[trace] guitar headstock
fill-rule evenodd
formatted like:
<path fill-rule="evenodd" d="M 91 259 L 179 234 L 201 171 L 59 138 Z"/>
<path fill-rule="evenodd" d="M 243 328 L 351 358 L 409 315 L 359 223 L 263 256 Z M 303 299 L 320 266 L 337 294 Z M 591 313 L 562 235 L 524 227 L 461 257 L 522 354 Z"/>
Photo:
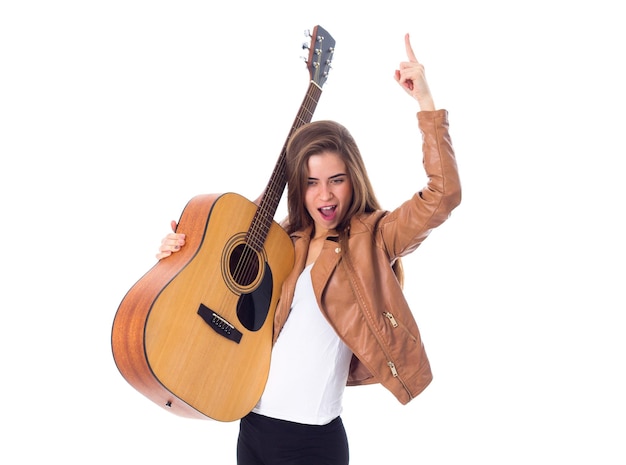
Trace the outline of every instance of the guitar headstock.
<path fill-rule="evenodd" d="M 308 34 L 311 38 L 311 45 L 304 44 L 303 48 L 309 48 L 309 55 L 306 61 L 309 71 L 311 80 L 316 83 L 321 88 L 326 80 L 331 67 L 331 62 L 335 47 L 335 41 L 331 35 L 324 29 L 318 25 L 314 27 L 312 34 Z"/>

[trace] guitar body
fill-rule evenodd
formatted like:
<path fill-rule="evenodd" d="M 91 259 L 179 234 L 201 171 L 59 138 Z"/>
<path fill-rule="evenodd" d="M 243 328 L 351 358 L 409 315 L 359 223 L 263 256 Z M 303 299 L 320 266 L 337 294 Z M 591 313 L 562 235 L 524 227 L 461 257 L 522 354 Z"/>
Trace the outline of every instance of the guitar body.
<path fill-rule="evenodd" d="M 245 236 L 257 208 L 255 204 L 236 194 L 196 196 L 187 204 L 180 219 L 177 232 L 186 234 L 187 242 L 181 251 L 157 263 L 127 294 L 119 307 L 114 321 L 113 336 L 114 357 L 122 375 L 145 395 L 172 412 L 182 416 L 231 421 L 242 417 L 249 412 L 260 398 L 267 379 L 271 351 L 274 310 L 280 295 L 280 285 L 293 267 L 293 249 L 290 238 L 278 224 L 272 223 L 263 250 L 256 252 L 245 245 Z M 252 270 L 239 277 L 237 267 L 242 255 L 250 255 Z M 234 330 L 242 334 L 237 342 L 222 332 Z"/>
<path fill-rule="evenodd" d="M 235 193 L 195 196 L 186 206 L 178 223 L 177 232 L 186 234 L 185 244 L 181 250 L 160 261 L 129 290 L 117 310 L 112 329 L 112 349 L 116 365 L 125 379 L 142 394 L 169 411 L 183 417 L 234 421 L 248 414 L 260 399 L 268 377 L 273 337 L 273 321 L 282 283 L 293 267 L 294 255 L 291 239 L 273 219 L 286 183 L 286 145 L 294 131 L 311 120 L 330 66 L 330 58 L 334 51 L 334 40 L 325 30 L 316 25 L 308 61 L 311 83 L 258 206 Z"/>

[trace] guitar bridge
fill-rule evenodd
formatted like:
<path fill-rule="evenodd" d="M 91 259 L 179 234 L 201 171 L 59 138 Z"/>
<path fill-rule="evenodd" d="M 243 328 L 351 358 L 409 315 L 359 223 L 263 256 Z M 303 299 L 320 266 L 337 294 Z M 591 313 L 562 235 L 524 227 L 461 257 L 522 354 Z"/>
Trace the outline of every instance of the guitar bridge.
<path fill-rule="evenodd" d="M 218 334 L 236 343 L 240 343 L 242 337 L 242 333 L 236 329 L 234 325 L 233 325 L 224 318 L 204 305 L 201 303 L 197 312 L 210 327 Z"/>

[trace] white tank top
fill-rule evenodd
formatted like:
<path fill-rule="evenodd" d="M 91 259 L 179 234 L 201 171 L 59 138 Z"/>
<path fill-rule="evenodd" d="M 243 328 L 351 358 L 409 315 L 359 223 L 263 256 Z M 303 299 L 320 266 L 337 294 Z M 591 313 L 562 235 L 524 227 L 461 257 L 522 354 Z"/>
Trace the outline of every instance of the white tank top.
<path fill-rule="evenodd" d="M 268 379 L 263 395 L 253 411 L 259 414 L 278 419 L 307 424 L 323 425 L 328 423 L 341 414 L 343 395 L 347 380 L 352 353 L 350 349 L 342 342 L 319 309 L 312 287 L 310 272 L 312 265 L 308 265 L 302 273 L 297 282 L 290 314 L 273 348 Z"/>

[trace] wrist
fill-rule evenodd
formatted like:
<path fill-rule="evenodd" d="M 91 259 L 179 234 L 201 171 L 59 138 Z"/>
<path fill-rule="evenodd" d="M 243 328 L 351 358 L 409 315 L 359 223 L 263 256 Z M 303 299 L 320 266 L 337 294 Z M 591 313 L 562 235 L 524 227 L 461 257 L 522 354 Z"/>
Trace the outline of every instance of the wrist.
<path fill-rule="evenodd" d="M 431 95 L 427 95 L 427 96 L 417 98 L 419 106 L 421 111 L 434 111 L 436 108 L 434 102 L 434 101 Z"/>

